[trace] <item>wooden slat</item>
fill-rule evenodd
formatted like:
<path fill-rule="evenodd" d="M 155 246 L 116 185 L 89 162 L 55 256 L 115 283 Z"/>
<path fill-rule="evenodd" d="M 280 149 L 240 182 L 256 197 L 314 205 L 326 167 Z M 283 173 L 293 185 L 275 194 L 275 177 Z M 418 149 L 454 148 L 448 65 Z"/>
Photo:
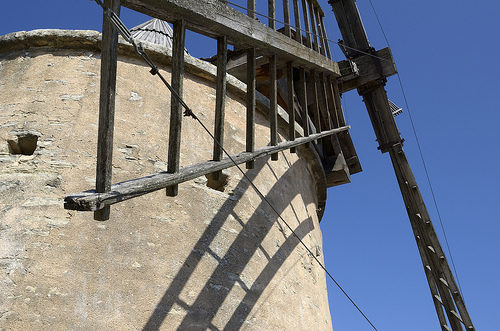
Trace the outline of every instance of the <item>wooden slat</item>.
<path fill-rule="evenodd" d="M 322 97 L 322 104 L 320 108 L 322 122 L 321 120 L 323 130 L 328 130 L 332 128 L 332 120 L 331 120 L 329 108 L 330 108 L 329 101 L 329 97 L 327 89 L 327 80 L 324 74 L 320 74 L 319 77 L 319 87 Z"/>
<path fill-rule="evenodd" d="M 188 29 L 215 38 L 221 35 L 227 35 L 229 43 L 245 49 L 251 47 L 256 47 L 263 54 L 268 55 L 275 54 L 281 59 L 288 61 L 294 61 L 297 65 L 301 65 L 321 71 L 331 72 L 336 75 L 340 74 L 336 63 L 287 37 L 283 34 L 268 27 L 252 17 L 243 14 L 237 10 L 218 1 L 180 0 L 122 0 L 123 5 L 151 16 L 171 22 L 184 18 Z"/>
<path fill-rule="evenodd" d="M 329 44 L 328 37 L 326 31 L 326 29 L 324 23 L 323 16 L 320 15 L 321 28 L 323 37 L 324 37 L 325 47 L 327 56 L 330 60 L 332 58 L 330 49 Z"/>
<path fill-rule="evenodd" d="M 270 119 L 270 135 L 271 145 L 273 146 L 277 145 L 278 139 L 278 121 L 277 116 L 278 111 L 277 88 L 277 78 L 276 74 L 277 56 L 273 54 L 269 59 L 269 71 L 270 77 L 269 81 L 270 87 L 270 111 L 269 115 Z M 271 155 L 271 160 L 275 161 L 278 160 L 278 154 L 276 153 Z"/>
<path fill-rule="evenodd" d="M 308 2 L 309 8 L 309 14 L 311 23 L 312 39 L 312 46 L 315 51 L 319 52 L 319 46 L 318 37 L 317 24 L 316 20 L 315 11 L 312 2 Z"/>
<path fill-rule="evenodd" d="M 75 194 L 66 197 L 64 201 L 64 209 L 84 211 L 93 211 L 101 209 L 107 206 L 171 186 L 211 173 L 232 167 L 235 163 L 238 164 L 246 163 L 259 158 L 265 157 L 277 152 L 308 143 L 311 141 L 342 132 L 347 131 L 350 127 L 344 127 L 323 132 L 305 137 L 300 137 L 293 141 L 288 141 L 281 143 L 276 146 L 268 146 L 258 149 L 253 152 L 244 152 L 231 156 L 232 160 L 228 158 L 224 158 L 219 162 L 208 161 L 197 164 L 184 167 L 175 173 L 171 173 L 163 172 L 119 183 L 112 185 L 110 192 L 98 194 L 93 190 Z"/>
<path fill-rule="evenodd" d="M 333 85 L 334 81 L 331 76 L 327 76 L 329 77 L 326 77 L 326 88 L 328 104 L 329 114 L 330 112 L 330 118 L 332 122 L 334 128 L 339 127 L 339 124 L 338 111 L 341 110 L 337 108 L 337 101 L 336 99 Z"/>
<path fill-rule="evenodd" d="M 300 13 L 298 0 L 293 0 L 294 15 L 295 27 L 295 40 L 298 42 L 302 44 L 302 31 L 300 17 Z"/>
<path fill-rule="evenodd" d="M 254 19 L 256 18 L 256 0 L 247 0 L 247 16 L 248 16 Z"/>
<path fill-rule="evenodd" d="M 302 111 L 302 117 L 304 137 L 310 136 L 309 135 L 308 111 L 307 108 L 308 103 L 307 100 L 307 92 L 306 73 L 304 68 L 300 68 L 299 71 L 299 101 Z M 306 144 L 306 147 L 310 147 L 309 144 Z"/>
<path fill-rule="evenodd" d="M 255 120 L 256 98 L 256 48 L 251 48 L 247 50 L 247 99 L 246 126 L 246 152 L 253 152 L 255 143 Z M 254 169 L 254 161 L 249 161 L 246 165 L 246 169 Z"/>
<path fill-rule="evenodd" d="M 315 9 L 315 17 L 317 26 L 318 36 L 320 44 L 320 53 L 325 56 L 327 56 L 326 47 L 326 43 L 327 43 L 326 39 L 324 35 L 324 31 L 322 25 L 323 23 L 321 18 L 317 9 Z"/>
<path fill-rule="evenodd" d="M 290 16 L 290 11 L 289 0 L 283 0 L 283 4 L 284 24 L 284 28 L 285 36 L 290 37 L 291 37 L 291 33 Z"/>
<path fill-rule="evenodd" d="M 313 69 L 310 73 L 310 88 L 312 95 L 312 112 L 314 120 L 314 125 L 316 128 L 316 132 L 320 132 L 321 130 L 320 114 L 319 107 L 318 89 L 317 74 Z"/>
<path fill-rule="evenodd" d="M 171 101 L 170 127 L 169 136 L 168 159 L 167 172 L 174 173 L 179 171 L 181 135 L 181 130 L 183 110 L 180 100 L 172 96 Z M 186 25 L 184 20 L 179 20 L 174 23 L 173 28 L 172 70 L 172 77 L 171 83 L 172 87 L 182 99 L 183 93 L 184 61 L 185 37 L 185 29 Z M 167 196 L 176 196 L 178 193 L 178 186 L 176 185 L 167 188 L 166 192 Z"/>
<path fill-rule="evenodd" d="M 112 164 L 113 142 L 114 124 L 115 104 L 117 63 L 118 53 L 118 33 L 104 13 L 103 18 L 101 68 L 99 115 L 97 156 L 96 175 L 96 192 L 102 193 L 109 192 L 111 188 L 112 172 Z M 108 220 L 110 216 L 110 207 L 94 212 L 94 219 L 101 221 Z M 104 5 L 111 9 L 119 16 L 121 7 L 120 0 L 105 0 Z"/>
<path fill-rule="evenodd" d="M 276 22 L 275 17 L 276 15 L 275 0 L 268 0 L 268 25 L 271 29 L 275 30 L 276 28 Z"/>
<path fill-rule="evenodd" d="M 302 0 L 302 9 L 304 21 L 305 30 L 306 34 L 306 45 L 308 48 L 312 48 L 312 43 L 310 25 L 310 20 L 306 2 L 306 0 Z"/>
<path fill-rule="evenodd" d="M 227 36 L 222 36 L 217 38 L 217 67 L 216 90 L 215 126 L 214 127 L 214 136 L 217 142 L 214 142 L 213 157 L 214 161 L 222 160 L 223 154 L 225 111 L 226 95 L 226 79 L 227 57 Z M 220 180 L 221 172 L 212 173 L 212 178 L 217 181 Z"/>
<path fill-rule="evenodd" d="M 293 74 L 293 63 L 288 61 L 286 66 L 287 74 L 287 82 L 288 100 L 287 100 L 289 119 L 289 140 L 292 141 L 295 139 L 295 120 L 294 97 L 295 93 L 294 89 Z M 296 152 L 295 147 L 290 149 L 291 154 Z"/>

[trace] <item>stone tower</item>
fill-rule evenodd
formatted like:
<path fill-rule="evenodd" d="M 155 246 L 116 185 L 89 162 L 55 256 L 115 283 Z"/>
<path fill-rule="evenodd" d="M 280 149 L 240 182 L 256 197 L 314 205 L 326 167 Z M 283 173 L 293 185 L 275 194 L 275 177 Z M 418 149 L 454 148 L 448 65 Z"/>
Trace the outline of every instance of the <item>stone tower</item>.
<path fill-rule="evenodd" d="M 171 198 L 159 191 L 112 206 L 111 220 L 104 222 L 92 221 L 92 214 L 65 210 L 62 199 L 70 193 L 83 191 L 95 186 L 95 175 L 100 69 L 100 33 L 89 31 L 39 30 L 9 34 L 0 39 L 0 330 L 332 330 L 324 272 L 236 169 L 225 170 L 221 181 L 214 183 L 203 177 L 179 185 L 179 196 Z M 169 93 L 127 46 L 120 43 L 117 85 L 113 174 L 114 182 L 165 171 L 170 101 Z M 322 261 L 322 239 L 319 224 L 326 194 L 326 179 L 318 157 L 309 149 L 299 148 L 296 154 L 281 152 L 278 161 L 261 158 L 247 174 L 316 256 Z M 185 54 L 184 99 L 207 125 L 213 127 L 215 67 Z M 245 149 L 245 84 L 229 76 L 225 131 L 225 146 L 231 154 Z M 182 129 L 181 166 L 211 159 L 213 142 L 192 119 L 185 118 Z M 256 118 L 256 148 L 269 144 L 265 100 L 259 100 Z M 146 43 L 151 56 L 169 80 L 171 50 Z"/>

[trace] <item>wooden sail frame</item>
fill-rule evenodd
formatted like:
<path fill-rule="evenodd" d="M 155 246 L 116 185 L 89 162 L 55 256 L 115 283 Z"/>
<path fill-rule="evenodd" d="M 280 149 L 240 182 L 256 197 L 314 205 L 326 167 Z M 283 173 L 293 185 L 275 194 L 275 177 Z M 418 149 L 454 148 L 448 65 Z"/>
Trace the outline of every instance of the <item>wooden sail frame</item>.
<path fill-rule="evenodd" d="M 247 14 L 243 13 L 229 6 L 226 1 L 164 0 L 105 0 L 104 5 L 118 14 L 121 6 L 170 22 L 174 27 L 172 60 L 173 66 L 172 87 L 182 99 L 182 83 L 184 72 L 184 45 L 185 31 L 189 29 L 217 40 L 216 115 L 214 133 L 218 142 L 214 142 L 213 160 L 224 166 L 209 167 L 216 177 L 221 170 L 234 165 L 222 159 L 224 111 L 227 74 L 231 72 L 227 67 L 227 44 L 246 51 L 245 74 L 243 81 L 247 83 L 247 117 L 246 146 L 247 168 L 252 168 L 254 159 L 263 151 L 254 149 L 257 78 L 258 58 L 264 58 L 270 69 L 265 80 L 269 87 L 270 146 L 272 150 L 271 159 L 276 160 L 278 151 L 290 148 L 292 153 L 299 144 L 313 147 L 323 164 L 328 187 L 349 182 L 351 174 L 362 171 L 348 132 L 340 103 L 340 92 L 337 81 L 341 74 L 338 64 L 332 61 L 323 22 L 324 13 L 316 0 L 303 0 L 299 10 L 298 0 L 293 0 L 294 13 L 300 13 L 305 20 L 301 22 L 299 17 L 295 18 L 295 25 L 290 23 L 290 8 L 283 13 L 289 16 L 281 18 L 288 24 L 284 32 L 276 31 L 274 1 L 269 1 L 269 21 L 267 26 L 255 19 L 255 1 L 248 1 Z M 111 181 L 114 99 L 107 102 L 101 101 L 99 131 L 108 130 L 98 136 L 98 157 L 97 164 L 96 197 L 112 193 Z M 170 130 L 167 174 L 177 178 L 165 186 L 168 196 L 177 195 L 177 185 L 184 181 L 179 168 L 180 130 Z M 117 58 L 117 33 L 105 16 L 103 24 L 103 50 L 107 50 L 111 55 L 102 58 L 101 67 L 106 68 L 116 68 Z M 66 196 L 65 209 L 94 210 L 94 219 L 105 220 L 109 218 L 109 204 L 98 204 L 100 207 L 82 208 L 78 199 L 88 199 L 89 191 Z M 286 100 L 285 109 L 288 113 L 289 141 L 284 144 L 277 144 L 277 124 L 279 119 L 278 92 L 285 93 L 280 96 Z M 108 95 L 117 82 L 112 70 L 103 69 L 101 79 L 101 100 Z M 139 196 L 152 191 L 138 185 L 133 191 L 121 194 L 114 190 L 114 202 L 120 202 L 132 196 Z M 182 108 L 179 102 L 172 100 L 171 125 L 180 129 Z M 285 88 L 280 90 L 278 86 L 278 80 L 286 80 Z M 297 138 L 297 134 L 302 135 L 305 139 Z M 305 37 L 301 32 L 305 26 Z M 302 130 L 298 133 L 297 126 Z"/>

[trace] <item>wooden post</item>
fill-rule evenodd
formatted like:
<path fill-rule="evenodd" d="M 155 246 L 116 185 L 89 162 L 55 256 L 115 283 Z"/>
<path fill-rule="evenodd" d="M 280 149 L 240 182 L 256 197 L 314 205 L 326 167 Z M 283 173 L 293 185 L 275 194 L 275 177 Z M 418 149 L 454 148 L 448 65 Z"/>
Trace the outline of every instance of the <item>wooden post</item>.
<path fill-rule="evenodd" d="M 247 49 L 247 99 L 246 130 L 246 152 L 253 152 L 255 143 L 255 120 L 256 98 L 256 49 L 254 47 Z M 246 163 L 246 169 L 254 169 L 254 162 L 253 160 Z"/>
<path fill-rule="evenodd" d="M 316 20 L 315 11 L 312 1 L 308 1 L 309 7 L 309 11 L 311 24 L 312 36 L 312 40 L 314 40 L 315 41 L 311 41 L 313 49 L 319 52 L 319 48 L 318 35 Z"/>
<path fill-rule="evenodd" d="M 320 86 L 321 92 L 323 99 L 323 105 L 322 109 L 324 109 L 324 110 L 321 114 L 323 120 L 322 122 L 322 126 L 323 130 L 328 130 L 332 128 L 332 121 L 331 121 L 329 108 L 330 106 L 328 101 L 329 97 L 327 89 L 327 80 L 324 74 L 325 73 L 321 73 L 319 77 L 320 79 Z"/>
<path fill-rule="evenodd" d="M 327 42 L 324 35 L 325 30 L 324 32 L 322 25 L 322 21 L 320 17 L 319 10 L 315 10 L 314 14 L 315 14 L 316 23 L 318 32 L 318 36 L 320 44 L 319 50 L 322 55 L 327 56 L 326 47 L 325 43 L 326 44 Z"/>
<path fill-rule="evenodd" d="M 184 61 L 185 37 L 185 20 L 180 20 L 173 23 L 173 33 L 172 66 L 172 74 L 171 83 L 172 87 L 182 99 L 183 93 Z M 172 96 L 171 101 L 170 127 L 169 136 L 168 160 L 167 171 L 169 173 L 176 173 L 179 169 L 180 148 L 181 140 L 181 130 L 182 124 L 183 108 L 179 100 Z M 166 192 L 167 196 L 176 196 L 178 193 L 178 185 L 174 185 L 166 188 Z"/>
<path fill-rule="evenodd" d="M 256 0 L 247 0 L 247 16 L 252 17 L 250 18 L 256 19 Z"/>
<path fill-rule="evenodd" d="M 217 39 L 217 70 L 216 93 L 215 125 L 214 132 L 214 137 L 219 143 L 214 142 L 213 159 L 215 161 L 220 161 L 223 156 L 223 152 L 224 126 L 226 94 L 227 49 L 227 36 L 219 36 Z M 212 174 L 212 178 L 217 181 L 220 180 L 221 170 Z"/>
<path fill-rule="evenodd" d="M 276 146 L 278 138 L 278 124 L 277 115 L 278 111 L 277 94 L 277 75 L 276 77 L 277 56 L 275 55 L 269 57 L 270 84 L 270 120 L 270 138 L 272 146 Z M 276 153 L 271 155 L 271 160 L 276 161 L 278 160 L 278 154 Z"/>
<path fill-rule="evenodd" d="M 314 118 L 314 124 L 316 128 L 316 132 L 321 132 L 321 126 L 319 110 L 318 86 L 317 81 L 317 75 L 316 73 L 313 69 L 310 73 L 310 84 L 312 92 L 312 98 L 313 98 L 312 102 L 313 110 L 312 110 Z"/>
<path fill-rule="evenodd" d="M 291 141 L 295 140 L 295 112 L 294 103 L 295 105 L 294 97 L 295 91 L 294 93 L 293 70 L 293 64 L 290 60 L 286 65 L 287 80 L 288 100 L 289 125 L 289 140 Z M 293 147 L 290 150 L 291 153 L 295 153 L 297 148 Z"/>
<path fill-rule="evenodd" d="M 290 13 L 289 0 L 283 0 L 283 4 L 284 24 L 284 30 L 285 34 L 287 37 L 291 37 L 290 15 Z"/>
<path fill-rule="evenodd" d="M 295 38 L 298 42 L 302 44 L 302 32 L 301 27 L 300 16 L 299 5 L 298 0 L 293 0 L 294 13 L 295 27 Z"/>
<path fill-rule="evenodd" d="M 302 113 L 303 131 L 304 137 L 308 137 L 309 135 L 308 111 L 307 90 L 306 75 L 305 68 L 301 67 L 299 70 L 299 86 L 300 84 L 299 91 L 299 102 L 301 107 Z M 310 147 L 309 143 L 304 146 L 306 147 Z"/>
<path fill-rule="evenodd" d="M 312 48 L 311 32 L 310 27 L 310 21 L 307 7 L 306 2 L 306 0 L 302 0 L 302 5 L 304 20 L 305 29 L 306 33 L 306 46 L 310 48 Z"/>
<path fill-rule="evenodd" d="M 329 45 L 328 38 L 324 24 L 324 21 L 322 16 L 320 16 L 321 28 L 323 37 L 324 37 L 326 53 L 328 58 L 331 59 L 331 53 Z"/>
<path fill-rule="evenodd" d="M 275 17 L 276 13 L 275 6 L 275 0 L 268 0 L 268 23 L 269 27 L 275 30 L 276 28 L 276 22 Z"/>
<path fill-rule="evenodd" d="M 114 121 L 115 105 L 116 83 L 117 60 L 118 54 L 118 32 L 104 13 L 103 18 L 101 65 L 100 95 L 99 112 L 98 140 L 97 153 L 96 178 L 96 193 L 102 193 L 109 192 L 111 188 Z M 94 219 L 100 221 L 108 220 L 110 216 L 110 207 L 108 206 L 100 210 L 94 212 Z M 115 12 L 118 17 L 120 14 L 121 4 L 120 0 L 105 0 L 104 4 Z"/>

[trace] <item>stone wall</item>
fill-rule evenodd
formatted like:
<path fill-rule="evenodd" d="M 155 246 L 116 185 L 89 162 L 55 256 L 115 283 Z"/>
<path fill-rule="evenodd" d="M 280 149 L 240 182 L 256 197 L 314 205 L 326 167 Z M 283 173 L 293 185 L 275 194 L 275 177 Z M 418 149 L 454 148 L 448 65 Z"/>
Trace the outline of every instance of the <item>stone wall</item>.
<path fill-rule="evenodd" d="M 162 190 L 112 206 L 110 221 L 94 222 L 91 213 L 63 210 L 63 199 L 66 195 L 94 188 L 95 179 L 100 63 L 96 33 L 78 48 L 74 44 L 74 36 L 82 32 L 38 32 L 31 33 L 42 45 L 26 45 L 26 32 L 0 38 L 0 116 L 0 330 L 288 330 L 331 330 L 324 272 L 235 168 L 226 169 L 227 181 L 217 189 L 209 187 L 204 177 L 180 185 L 177 198 L 166 197 Z M 114 150 L 113 183 L 166 170 L 170 94 L 139 60 L 122 51 L 118 69 Z M 280 153 L 278 162 L 267 158 L 256 161 L 255 169 L 246 172 L 311 250 L 322 260 L 321 237 L 318 215 L 318 184 L 311 172 L 314 160 L 301 149 L 298 154 Z M 184 84 L 185 100 L 208 127 L 214 126 L 215 91 L 209 77 L 215 69 L 191 57 L 189 68 L 199 68 L 187 74 Z M 182 130 L 181 166 L 211 159 L 213 142 L 194 120 L 185 117 Z M 245 106 L 236 89 L 237 81 L 229 94 L 226 109 L 225 144 L 231 154 L 244 150 Z M 268 145 L 269 135 L 265 115 L 258 113 L 257 118 L 257 147 Z M 169 80 L 168 58 L 164 57 L 162 72 Z"/>

